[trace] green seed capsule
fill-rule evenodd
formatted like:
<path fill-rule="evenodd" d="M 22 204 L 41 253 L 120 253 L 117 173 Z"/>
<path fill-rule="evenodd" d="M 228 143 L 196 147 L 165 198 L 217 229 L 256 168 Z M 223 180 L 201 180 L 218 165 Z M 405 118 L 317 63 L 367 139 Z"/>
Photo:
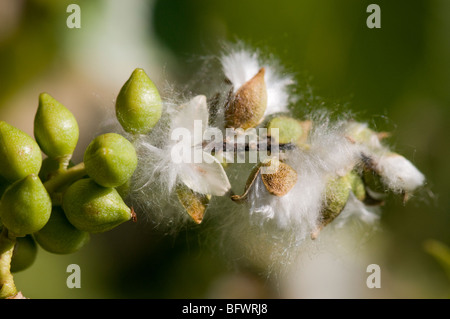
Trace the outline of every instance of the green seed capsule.
<path fill-rule="evenodd" d="M 44 153 L 48 155 L 51 158 L 66 162 L 71 158 L 77 144 L 79 136 L 79 130 L 77 122 L 72 113 L 63 105 L 47 93 L 42 93 L 39 97 L 39 103 L 36 115 L 34 121 L 34 133 L 36 140 Z"/>
<path fill-rule="evenodd" d="M 137 155 L 134 147 L 129 141 L 119 134 L 113 133 L 108 133 L 96 137 L 88 146 L 84 155 L 84 161 L 87 173 L 91 177 L 100 185 L 106 187 L 117 187 L 127 182 L 133 174 L 137 166 Z"/>
<path fill-rule="evenodd" d="M 42 163 L 42 156 L 41 151 L 37 143 L 27 134 L 3 121 L 0 121 L 0 175 L 1 175 L 11 182 L 13 182 L 23 178 L 31 174 L 38 174 Z"/>
<path fill-rule="evenodd" d="M 39 231 L 34 234 L 34 236 L 38 244 L 44 249 L 49 252 L 57 254 L 68 254 L 76 252 L 88 242 L 90 238 L 90 234 L 88 232 L 82 231 L 76 228 L 69 222 L 60 206 L 55 206 L 52 211 L 51 216 L 47 224 Z"/>
<path fill-rule="evenodd" d="M 30 267 L 34 262 L 36 258 L 38 250 L 37 244 L 31 235 L 27 235 L 24 237 L 20 237 L 16 238 L 16 242 L 13 253 L 11 261 L 11 272 L 16 273 L 24 270 Z"/>
<path fill-rule="evenodd" d="M 133 212 L 123 201 L 117 191 L 113 188 L 106 188 L 98 185 L 92 178 L 78 180 L 72 184 L 67 190 L 63 198 L 63 208 L 67 218 L 71 224 L 80 230 L 92 233 L 97 233 L 110 230 L 134 217 Z"/>
<path fill-rule="evenodd" d="M 327 224 L 339 215 L 347 202 L 350 193 L 350 189 L 347 177 L 345 176 L 331 179 L 328 183 L 326 189 L 326 202 L 325 209 L 322 215 L 323 221 Z"/>
<path fill-rule="evenodd" d="M 268 133 L 269 137 L 273 135 L 273 129 L 278 129 L 278 143 L 282 144 L 293 143 L 297 145 L 301 145 L 305 143 L 311 126 L 311 121 L 305 121 L 303 122 L 293 118 L 286 116 L 278 116 L 270 120 L 267 125 Z"/>
<path fill-rule="evenodd" d="M 143 69 L 138 68 L 133 71 L 130 77 L 121 89 L 116 100 L 116 117 L 126 132 L 137 134 L 146 134 L 154 127 L 161 117 L 162 111 L 162 102 L 157 88 L 147 75 Z"/>
<path fill-rule="evenodd" d="M 58 170 L 60 166 L 58 161 L 54 159 L 47 157 L 43 159 L 41 168 L 38 175 L 42 182 L 46 183 L 45 182 L 52 178 L 52 176 L 56 175 Z"/>
<path fill-rule="evenodd" d="M 350 187 L 353 193 L 358 200 L 363 201 L 365 200 L 366 196 L 366 192 L 364 183 L 362 178 L 357 172 L 353 171 L 350 171 L 347 176 Z"/>
<path fill-rule="evenodd" d="M 311 239 L 316 239 L 322 229 L 330 223 L 341 213 L 345 206 L 347 202 L 350 195 L 351 188 L 347 174 L 346 176 L 331 178 L 327 183 L 325 193 L 325 197 L 324 206 L 321 212 L 317 227 L 311 235 Z"/>
<path fill-rule="evenodd" d="M 12 184 L 5 192 L 2 197 L 0 204 L 0 214 L 3 224 L 13 236 L 21 237 L 38 231 L 45 226 L 50 216 L 52 205 L 50 197 L 40 179 L 35 175 L 30 175 Z"/>

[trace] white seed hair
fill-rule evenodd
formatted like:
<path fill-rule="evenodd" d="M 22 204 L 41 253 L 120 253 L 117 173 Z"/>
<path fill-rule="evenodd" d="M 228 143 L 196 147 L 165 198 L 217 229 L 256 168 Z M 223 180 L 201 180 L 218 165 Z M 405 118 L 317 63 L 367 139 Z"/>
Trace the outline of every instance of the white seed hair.
<path fill-rule="evenodd" d="M 390 189 L 395 192 L 412 192 L 423 185 L 425 181 L 425 176 L 407 159 L 403 156 L 395 153 L 391 153 L 380 156 L 376 161 L 377 169 L 381 176 L 383 183 Z"/>

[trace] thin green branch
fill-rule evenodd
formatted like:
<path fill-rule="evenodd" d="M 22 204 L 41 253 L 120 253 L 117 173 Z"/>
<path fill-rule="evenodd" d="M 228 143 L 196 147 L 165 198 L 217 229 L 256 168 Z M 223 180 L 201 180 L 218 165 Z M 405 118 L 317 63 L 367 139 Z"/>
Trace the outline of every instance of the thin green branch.
<path fill-rule="evenodd" d="M 62 187 L 70 184 L 86 175 L 86 172 L 84 162 L 79 164 L 59 173 L 59 174 L 44 183 L 44 186 L 49 194 L 52 194 Z"/>

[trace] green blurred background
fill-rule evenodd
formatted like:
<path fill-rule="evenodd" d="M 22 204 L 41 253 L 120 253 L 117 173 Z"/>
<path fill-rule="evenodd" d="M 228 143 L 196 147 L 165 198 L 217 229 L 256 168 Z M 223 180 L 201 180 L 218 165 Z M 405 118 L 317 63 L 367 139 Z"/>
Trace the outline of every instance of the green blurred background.
<path fill-rule="evenodd" d="M 424 249 L 424 243 L 431 239 L 450 245 L 449 225 L 450 157 L 449 139 L 450 117 L 450 0 L 389 1 L 337 0 L 226 0 L 82 1 L 0 0 L 0 118 L 31 134 L 33 119 L 39 93 L 47 91 L 73 111 L 80 124 L 80 140 L 74 160 L 81 160 L 83 151 L 95 133 L 100 119 L 111 110 L 117 93 L 134 68 L 142 66 L 157 84 L 168 82 L 182 85 L 191 79 L 203 57 L 217 53 L 222 42 L 241 40 L 280 59 L 285 68 L 297 76 L 302 97 L 293 111 L 300 117 L 306 109 L 317 107 L 344 108 L 354 113 L 357 119 L 369 122 L 374 128 L 393 132 L 389 142 L 395 150 L 409 158 L 427 177 L 427 187 L 405 205 L 394 198 L 383 207 L 382 228 L 363 244 L 359 243 L 361 234 L 351 234 L 341 242 L 330 240 L 323 250 L 317 251 L 294 267 L 284 279 L 267 280 L 251 270 L 237 271 L 229 267 L 226 258 L 204 247 L 195 229 L 182 231 L 178 236 L 167 236 L 153 229 L 148 221 L 124 225 L 108 233 L 94 236 L 88 246 L 73 255 L 57 256 L 41 250 L 33 267 L 15 275 L 17 287 L 29 298 L 207 298 L 211 297 L 278 298 L 447 298 L 450 294 L 450 280 L 440 262 Z M 368 290 L 366 266 L 373 263 L 379 264 L 382 271 L 382 288 Z M 66 267 L 73 262 L 81 266 L 82 285 L 80 289 L 68 289 Z M 75 2 L 81 7 L 81 29 L 70 29 L 66 26 L 67 6 Z M 367 7 L 372 2 L 381 7 L 381 30 L 366 27 Z"/>

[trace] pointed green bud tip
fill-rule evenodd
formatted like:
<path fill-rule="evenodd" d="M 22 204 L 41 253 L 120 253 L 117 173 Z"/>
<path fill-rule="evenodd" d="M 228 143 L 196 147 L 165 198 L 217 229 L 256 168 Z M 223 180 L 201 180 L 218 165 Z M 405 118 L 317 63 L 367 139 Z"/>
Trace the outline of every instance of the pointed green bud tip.
<path fill-rule="evenodd" d="M 0 215 L 3 223 L 10 233 L 17 237 L 20 237 L 37 232 L 45 226 L 50 217 L 52 207 L 52 203 L 50 197 L 40 179 L 35 175 L 30 175 L 12 184 L 4 193 L 0 202 Z"/>
<path fill-rule="evenodd" d="M 138 68 L 133 71 L 130 77 L 121 89 L 117 97 L 115 106 L 117 119 L 126 132 L 137 134 L 146 134 L 154 127 L 161 117 L 162 111 L 162 102 L 157 88 L 147 75 L 143 69 Z"/>
<path fill-rule="evenodd" d="M 44 153 L 47 154 L 50 158 L 64 160 L 68 161 L 71 157 L 77 145 L 79 136 L 79 129 L 78 124 L 73 114 L 62 104 L 47 93 L 41 93 L 39 97 L 39 103 L 34 122 L 34 133 L 36 140 Z"/>
<path fill-rule="evenodd" d="M 63 198 L 63 209 L 67 218 L 72 225 L 78 229 L 84 231 L 91 233 L 98 233 L 108 231 L 129 220 L 135 218 L 134 211 L 127 206 L 117 191 L 113 188 L 109 188 L 98 185 L 92 178 L 87 178 L 76 181 L 68 188 Z"/>
<path fill-rule="evenodd" d="M 84 155 L 84 161 L 86 170 L 89 176 L 93 178 L 99 185 L 106 187 L 117 187 L 127 182 L 133 174 L 137 166 L 137 155 L 134 147 L 127 139 L 120 135 L 115 133 L 106 133 L 95 138 L 88 146 Z"/>
<path fill-rule="evenodd" d="M 265 77 L 265 69 L 261 68 L 255 76 L 241 86 L 230 99 L 225 110 L 226 128 L 239 128 L 246 129 L 256 127 L 264 118 L 264 114 L 267 107 L 267 90 L 264 75 Z"/>
<path fill-rule="evenodd" d="M 268 136 L 274 136 L 278 143 L 282 144 L 293 143 L 300 146 L 306 142 L 310 128 L 311 128 L 310 121 L 300 121 L 296 119 L 286 116 L 278 116 L 271 119 L 267 124 Z M 278 129 L 278 136 L 276 133 L 275 129 Z"/>
<path fill-rule="evenodd" d="M 76 228 L 69 222 L 60 206 L 54 206 L 50 218 L 46 225 L 39 231 L 34 234 L 34 238 L 41 247 L 47 251 L 56 254 L 68 254 L 76 252 L 84 246 L 90 239 L 90 235 L 88 232 L 82 231 Z"/>
<path fill-rule="evenodd" d="M 24 270 L 30 267 L 34 262 L 36 260 L 38 248 L 36 243 L 32 235 L 27 235 L 24 237 L 20 237 L 16 238 L 16 241 L 11 261 L 11 272 L 16 273 Z"/>
<path fill-rule="evenodd" d="M 31 174 L 38 174 L 42 163 L 42 154 L 40 148 L 33 138 L 24 132 L 14 127 L 3 121 L 0 121 L 0 175 L 12 182 L 19 180 Z"/>

